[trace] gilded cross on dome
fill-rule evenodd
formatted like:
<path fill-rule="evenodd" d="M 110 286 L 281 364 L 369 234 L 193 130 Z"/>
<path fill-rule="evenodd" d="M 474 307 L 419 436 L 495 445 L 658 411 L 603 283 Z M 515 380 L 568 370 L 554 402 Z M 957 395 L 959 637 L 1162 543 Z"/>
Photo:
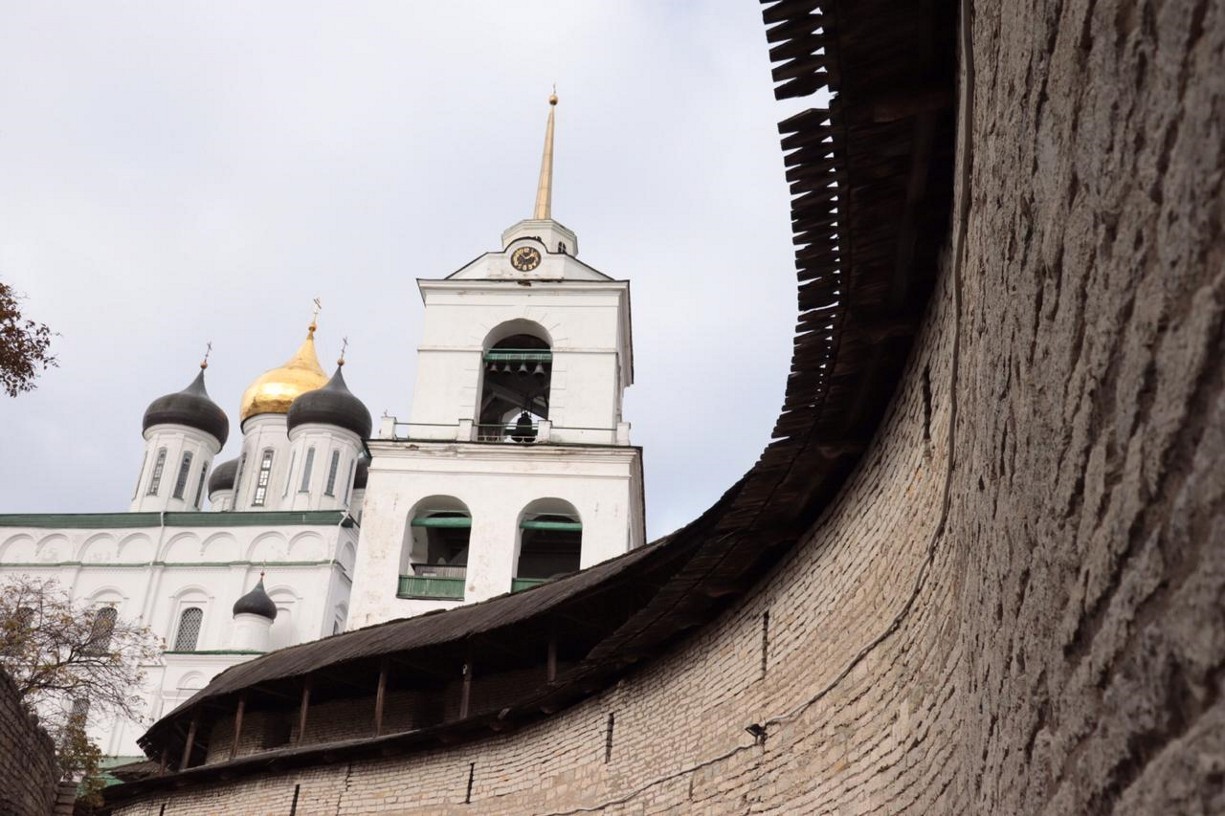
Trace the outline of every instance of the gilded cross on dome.
<path fill-rule="evenodd" d="M 317 317 L 322 308 L 321 298 L 316 296 L 313 300 L 314 310 L 313 308 L 311 323 L 309 327 L 309 332 L 313 337 L 313 333 L 317 330 Z"/>

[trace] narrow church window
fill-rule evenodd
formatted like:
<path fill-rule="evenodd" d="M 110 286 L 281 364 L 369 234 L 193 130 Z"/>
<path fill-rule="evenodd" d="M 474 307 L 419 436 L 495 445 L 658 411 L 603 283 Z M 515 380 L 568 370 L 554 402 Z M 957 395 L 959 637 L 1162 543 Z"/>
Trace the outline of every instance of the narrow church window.
<path fill-rule="evenodd" d="M 299 490 L 300 493 L 308 492 L 310 483 L 311 474 L 315 452 L 315 447 L 310 447 L 305 458 L 303 472 Z"/>
<path fill-rule="evenodd" d="M 87 649 L 92 654 L 98 654 L 105 653 L 109 646 L 117 618 L 117 610 L 110 605 L 99 609 L 95 614 L 90 633 Z"/>
<path fill-rule="evenodd" d="M 355 474 L 356 458 L 350 465 L 349 471 L 344 494 L 343 502 L 346 506 L 349 504 L 351 492 L 353 486 Z"/>
<path fill-rule="evenodd" d="M 90 706 L 90 701 L 85 697 L 77 697 L 73 699 L 71 710 L 69 716 L 70 720 L 82 723 L 87 719 Z"/>
<path fill-rule="evenodd" d="M 183 498 L 190 472 L 190 468 L 193 456 L 191 452 L 185 452 L 183 456 L 173 492 L 173 498 L 178 499 Z"/>
<path fill-rule="evenodd" d="M 288 496 L 292 482 L 293 476 L 293 471 L 296 464 L 296 450 L 291 455 L 291 461 L 290 466 L 286 474 L 285 484 L 283 494 L 283 498 Z"/>
<path fill-rule="evenodd" d="M 252 502 L 252 506 L 264 506 L 269 482 L 273 458 L 273 453 L 272 449 L 264 449 L 257 479 L 257 485 Z"/>
<path fill-rule="evenodd" d="M 187 607 L 181 614 L 177 633 L 174 645 L 174 652 L 192 652 L 196 650 L 203 617 L 203 610 L 198 607 Z"/>
<path fill-rule="evenodd" d="M 164 468 L 167 452 L 165 447 L 159 449 L 156 461 L 147 495 L 157 496 L 160 486 L 160 482 Z"/>
<path fill-rule="evenodd" d="M 335 484 L 338 469 L 340 453 L 339 451 L 333 451 L 331 457 L 325 491 L 326 496 L 334 496 Z"/>
<path fill-rule="evenodd" d="M 202 498 L 208 472 L 208 465 L 206 463 L 201 466 L 200 472 L 200 476 L 195 497 L 194 506 L 198 511 L 201 507 Z"/>

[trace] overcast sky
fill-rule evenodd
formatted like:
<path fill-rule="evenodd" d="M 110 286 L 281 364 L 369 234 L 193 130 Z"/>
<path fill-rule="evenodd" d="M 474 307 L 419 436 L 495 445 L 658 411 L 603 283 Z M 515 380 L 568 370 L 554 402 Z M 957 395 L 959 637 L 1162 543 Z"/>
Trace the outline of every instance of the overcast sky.
<path fill-rule="evenodd" d="M 692 520 L 754 463 L 781 405 L 795 320 L 795 288 L 786 186 L 776 123 L 802 107 L 773 102 L 764 32 L 757 2 L 260 2 L 0 2 L 0 277 L 26 295 L 26 314 L 55 328 L 59 366 L 43 376 L 36 392 L 0 402 L 0 512 L 126 511 L 142 459 L 141 416 L 149 401 L 190 382 L 207 340 L 214 343 L 208 390 L 231 417 L 231 439 L 218 461 L 237 451 L 239 395 L 253 378 L 288 359 L 303 336 L 313 296 L 324 300 L 317 339 L 323 367 L 331 371 L 343 335 L 350 339 L 346 380 L 374 415 L 409 413 L 422 315 L 415 279 L 446 276 L 482 252 L 500 249 L 500 231 L 530 214 L 551 84 L 559 92 L 553 217 L 578 233 L 582 259 L 608 275 L 631 280 L 636 373 L 624 410 L 645 456 L 648 535 L 653 538 Z"/>

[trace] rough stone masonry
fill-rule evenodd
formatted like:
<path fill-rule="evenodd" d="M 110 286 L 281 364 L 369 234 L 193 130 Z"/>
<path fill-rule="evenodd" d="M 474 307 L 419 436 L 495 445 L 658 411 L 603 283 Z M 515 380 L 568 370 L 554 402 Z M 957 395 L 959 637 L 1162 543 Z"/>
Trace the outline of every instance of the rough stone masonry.
<path fill-rule="evenodd" d="M 12 679 L 0 669 L 0 816 L 45 816 L 53 811 L 58 791 L 59 774 L 53 741 L 38 724 L 38 720 L 26 711 Z"/>

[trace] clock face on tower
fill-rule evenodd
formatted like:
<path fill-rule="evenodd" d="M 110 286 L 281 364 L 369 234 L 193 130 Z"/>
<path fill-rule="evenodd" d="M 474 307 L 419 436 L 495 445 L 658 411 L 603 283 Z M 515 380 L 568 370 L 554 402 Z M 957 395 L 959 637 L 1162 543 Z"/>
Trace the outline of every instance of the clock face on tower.
<path fill-rule="evenodd" d="M 538 266 L 541 260 L 540 252 L 536 248 L 528 246 L 517 248 L 511 255 L 511 264 L 516 270 L 525 272 L 533 270 Z"/>

